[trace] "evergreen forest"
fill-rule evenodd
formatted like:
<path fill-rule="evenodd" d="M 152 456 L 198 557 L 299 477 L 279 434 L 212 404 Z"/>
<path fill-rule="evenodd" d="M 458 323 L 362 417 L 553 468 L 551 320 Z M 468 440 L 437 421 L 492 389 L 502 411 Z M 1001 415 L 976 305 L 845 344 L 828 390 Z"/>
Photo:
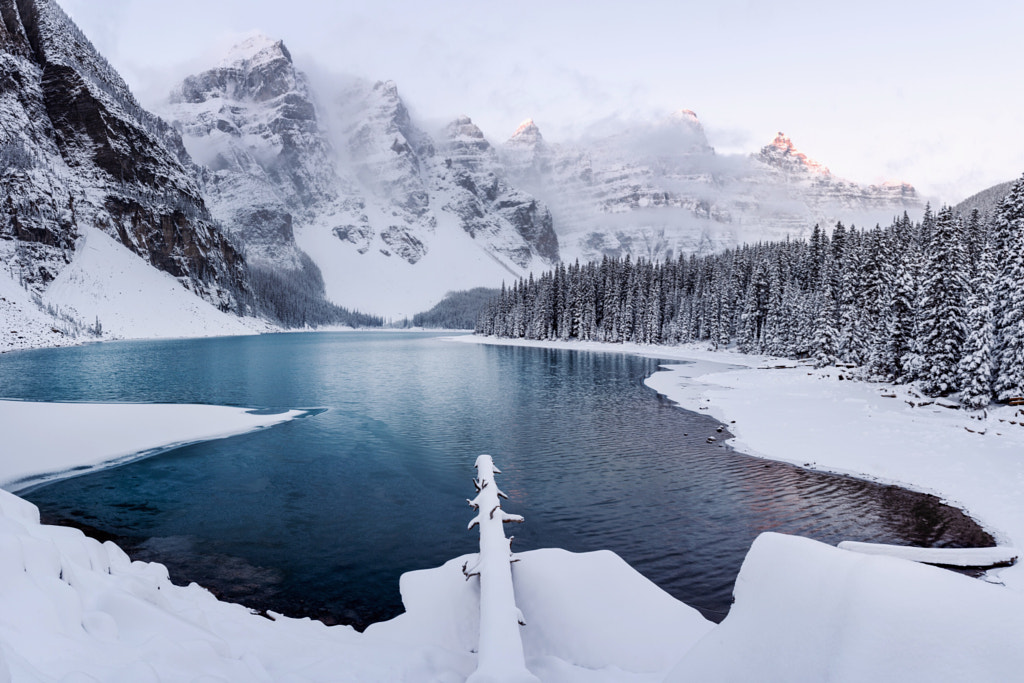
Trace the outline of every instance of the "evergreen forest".
<path fill-rule="evenodd" d="M 975 210 L 965 217 L 944 206 L 936 215 L 929 206 L 919 223 L 904 215 L 887 226 L 860 230 L 837 223 L 830 233 L 816 226 L 808 239 L 745 245 L 716 254 L 683 256 L 662 262 L 604 257 L 600 262 L 566 265 L 505 287 L 477 319 L 478 334 L 544 340 L 585 340 L 655 344 L 706 342 L 716 348 L 736 346 L 742 352 L 813 360 L 817 365 L 843 364 L 857 368 L 864 378 L 916 384 L 931 396 L 958 394 L 962 404 L 975 408 L 1024 395 L 1024 178 L 1020 179 L 990 215 Z"/>

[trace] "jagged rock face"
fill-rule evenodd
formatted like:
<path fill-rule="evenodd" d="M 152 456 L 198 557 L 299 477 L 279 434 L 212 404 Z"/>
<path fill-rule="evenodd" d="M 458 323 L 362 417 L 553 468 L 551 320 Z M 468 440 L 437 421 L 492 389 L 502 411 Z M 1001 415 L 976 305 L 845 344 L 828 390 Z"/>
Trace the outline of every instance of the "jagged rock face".
<path fill-rule="evenodd" d="M 193 178 L 188 157 L 173 131 L 139 106 L 124 82 L 52 0 L 0 0 L 0 48 L 0 153 L 10 160 L 0 180 L 7 199 L 0 208 L 0 250 L 11 252 L 26 282 L 39 292 L 71 258 L 80 223 L 96 225 L 159 268 L 177 277 L 184 285 L 224 309 L 241 309 L 246 299 L 244 261 L 215 226 Z"/>
<path fill-rule="evenodd" d="M 281 42 L 257 35 L 234 49 L 217 67 L 186 79 L 172 94 L 165 113 L 179 131 L 192 157 L 204 166 L 198 175 L 213 213 L 245 249 L 247 258 L 281 269 L 303 267 L 295 234 L 330 234 L 330 248 L 325 250 L 317 239 L 306 240 L 310 255 L 324 273 L 338 272 L 336 245 L 368 259 L 386 259 L 372 268 L 398 268 L 419 263 L 436 248 L 441 250 L 434 258 L 450 258 L 453 269 L 465 255 L 448 232 L 453 226 L 472 237 L 475 243 L 499 263 L 494 273 L 523 274 L 528 267 L 547 267 L 557 261 L 558 246 L 550 214 L 542 203 L 506 182 L 495 151 L 468 118 L 461 123 L 463 130 L 443 135 L 440 144 L 415 124 L 394 83 L 353 80 L 327 85 L 339 89 L 338 96 L 318 99 Z M 346 295 L 335 288 L 328 294 L 344 305 Z"/>
<path fill-rule="evenodd" d="M 708 145 L 704 130 L 693 111 L 681 110 L 664 121 L 571 145 L 548 145 L 532 120 L 522 124 L 500 151 L 512 182 L 539 197 L 551 207 L 564 258 L 594 259 L 604 255 L 644 257 L 654 259 L 719 250 L 745 242 L 807 235 L 815 223 L 831 224 L 838 220 L 873 223 L 921 204 L 912 186 L 901 184 L 863 186 L 833 176 L 826 168 L 802 155 L 782 133 L 753 158 L 722 158 Z"/>
<path fill-rule="evenodd" d="M 558 247 L 550 214 L 541 201 L 509 185 L 495 150 L 468 117 L 461 117 L 448 126 L 438 143 L 414 123 L 393 82 L 355 83 L 343 93 L 341 105 L 334 113 L 339 142 L 351 173 L 348 198 L 335 217 L 334 235 L 354 245 L 362 254 L 372 249 L 416 264 L 431 248 L 439 222 L 455 218 L 460 228 L 477 240 L 481 248 L 516 268 L 527 270 L 535 261 L 538 267 L 552 264 L 558 260 Z"/>
<path fill-rule="evenodd" d="M 322 207 L 338 198 L 337 178 L 328 145 L 322 133 L 306 79 L 295 68 L 284 44 L 258 35 L 237 46 L 217 67 L 186 79 L 172 93 L 166 113 L 182 137 L 193 158 L 205 166 L 199 177 L 214 215 L 245 250 L 248 258 L 285 270 L 303 268 L 301 254 L 294 242 L 293 222 L 311 220 Z"/>
<path fill-rule="evenodd" d="M 727 213 L 704 196 L 712 182 L 710 175 L 702 171 L 698 160 L 714 154 L 694 113 L 685 109 L 656 124 L 575 145 L 548 145 L 533 120 L 525 121 L 503 147 L 501 155 L 513 182 L 543 199 L 551 208 L 563 258 L 596 259 L 603 255 L 622 256 L 628 254 L 653 259 L 672 257 L 675 253 L 703 250 L 702 232 L 691 230 L 687 223 L 713 220 L 729 221 Z"/>
<path fill-rule="evenodd" d="M 444 159 L 444 174 L 442 178 L 453 185 L 452 197 L 445 208 L 458 216 L 464 229 L 475 238 L 479 235 L 488 235 L 493 249 L 504 255 L 522 268 L 527 268 L 532 260 L 534 253 L 551 262 L 558 261 L 558 243 L 549 210 L 535 198 L 511 186 L 505 178 L 497 153 L 477 126 L 467 117 L 463 116 L 451 123 L 446 129 L 442 152 Z"/>
<path fill-rule="evenodd" d="M 371 84 L 355 83 L 344 92 L 335 110 L 333 123 L 339 133 L 349 177 L 345 179 L 351 199 L 341 207 L 340 223 L 333 231 L 341 239 L 353 242 L 362 254 L 374 247 L 384 255 L 395 255 L 413 265 L 426 254 L 430 235 L 435 231 L 437 220 L 431 211 L 429 176 L 425 165 L 435 152 L 430 137 L 413 125 L 408 111 L 392 81 Z"/>
<path fill-rule="evenodd" d="M 757 157 L 760 161 L 779 170 L 783 173 L 792 176 L 805 177 L 810 176 L 831 177 L 831 173 L 827 168 L 812 160 L 796 149 L 790 138 L 780 131 L 770 144 L 763 147 Z"/>

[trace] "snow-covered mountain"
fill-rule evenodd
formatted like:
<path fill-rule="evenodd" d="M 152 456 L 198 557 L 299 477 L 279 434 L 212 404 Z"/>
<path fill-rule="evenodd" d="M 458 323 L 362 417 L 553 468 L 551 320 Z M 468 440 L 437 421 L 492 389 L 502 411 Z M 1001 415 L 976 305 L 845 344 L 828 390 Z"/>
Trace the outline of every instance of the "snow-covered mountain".
<path fill-rule="evenodd" d="M 556 263 L 559 247 L 546 206 L 508 183 L 495 150 L 467 117 L 459 118 L 434 138 L 413 120 L 394 83 L 341 78 L 317 98 L 282 42 L 256 35 L 232 50 L 215 68 L 188 78 L 172 92 L 164 113 L 182 135 L 187 149 L 204 167 L 198 174 L 214 214 L 244 248 L 249 259 L 284 270 L 306 267 L 302 251 L 311 258 L 324 280 L 328 297 L 342 305 L 399 316 L 413 314 L 434 304 L 449 290 L 501 282 Z"/>
<path fill-rule="evenodd" d="M 503 146 L 502 155 L 513 181 L 542 198 L 551 207 L 563 257 L 591 260 L 604 254 L 641 256 L 656 259 L 684 253 L 715 251 L 744 242 L 806 235 L 816 222 L 829 225 L 838 219 L 859 224 L 890 220 L 894 214 L 921 206 L 914 188 L 905 184 L 865 186 L 835 177 L 825 167 L 805 157 L 783 133 L 751 158 L 718 156 L 710 145 L 695 112 L 683 109 L 666 119 L 570 144 L 549 144 L 531 119 L 523 123 Z"/>
<path fill-rule="evenodd" d="M 464 115 L 439 130 L 428 130 L 412 113 L 393 82 L 334 77 L 311 85 L 281 41 L 257 35 L 232 48 L 218 64 L 179 83 L 160 110 L 170 124 L 141 108 L 122 79 L 52 0 L 0 0 L 0 158 L 3 162 L 0 209 L 0 273 L 22 286 L 28 297 L 77 329 L 92 325 L 102 310 L 130 333 L 130 321 L 145 318 L 146 297 L 162 298 L 163 285 L 152 279 L 152 293 L 112 300 L 102 291 L 79 297 L 75 286 L 50 287 L 77 258 L 84 264 L 63 279 L 100 286 L 112 273 L 95 255 L 101 252 L 125 274 L 139 272 L 130 256 L 171 276 L 216 309 L 304 324 L 306 317 L 290 318 L 284 308 L 322 309 L 324 296 L 339 305 L 394 317 L 425 311 L 450 291 L 495 285 L 565 260 L 627 254 L 655 258 L 715 250 L 742 242 L 803 234 L 817 222 L 874 222 L 918 205 L 915 191 L 906 185 L 864 187 L 838 178 L 800 154 L 784 135 L 751 157 L 717 156 L 694 112 L 685 109 L 659 122 L 630 126 L 574 143 L 550 144 L 531 120 L 498 147 Z M 132 315 L 114 316 L 117 305 L 132 306 Z M 94 227 L 112 240 L 97 236 L 85 237 Z"/>
<path fill-rule="evenodd" d="M 203 167 L 197 175 L 213 214 L 244 250 L 248 259 L 284 270 L 301 270 L 305 265 L 293 238 L 294 222 L 309 221 L 317 208 L 339 196 L 329 148 L 322 133 L 306 80 L 293 67 L 291 57 L 283 43 L 257 35 L 235 47 L 216 67 L 185 79 L 171 95 L 166 115 L 173 121 L 193 159 Z"/>
<path fill-rule="evenodd" d="M 843 210 L 853 213 L 877 209 L 891 211 L 895 208 L 921 206 L 914 187 L 904 182 L 888 182 L 877 185 L 862 185 L 836 177 L 825 167 L 809 158 L 795 147 L 790 138 L 780 131 L 776 138 L 762 149 L 755 159 L 774 170 L 783 184 L 789 186 L 813 209 Z"/>
<path fill-rule="evenodd" d="M 0 250 L 1 276 L 11 278 L 25 286 L 30 294 L 39 295 L 77 258 L 76 248 L 85 229 L 98 228 L 121 246 L 221 310 L 244 311 L 249 300 L 243 258 L 216 227 L 194 178 L 196 171 L 178 135 L 162 121 L 140 107 L 123 80 L 52 0 L 0 0 L 0 157 L 4 162 L 0 175 Z M 88 311 L 69 311 L 68 315 L 94 322 Z"/>

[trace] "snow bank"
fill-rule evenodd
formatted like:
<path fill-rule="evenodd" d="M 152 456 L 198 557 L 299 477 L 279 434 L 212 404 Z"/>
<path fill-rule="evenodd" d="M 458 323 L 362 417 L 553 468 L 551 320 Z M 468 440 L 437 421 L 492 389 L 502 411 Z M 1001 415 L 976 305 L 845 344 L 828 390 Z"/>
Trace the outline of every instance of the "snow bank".
<path fill-rule="evenodd" d="M 348 627 L 327 627 L 318 622 L 275 617 L 274 621 L 252 614 L 242 606 L 220 602 L 196 584 L 185 587 L 172 585 L 162 564 L 132 562 L 115 544 L 95 542 L 74 529 L 38 525 L 36 508 L 7 492 L 0 491 L 0 681 L 122 681 L 129 682 L 218 680 L 233 681 L 376 681 L 413 680 L 408 671 L 425 672 L 448 669 L 444 658 L 365 638 Z"/>
<path fill-rule="evenodd" d="M 138 457 L 154 451 L 194 442 L 225 437 L 281 423 L 306 414 L 296 410 L 272 414 L 259 414 L 244 408 L 201 405 L 50 403 L 0 400 L 0 434 L 4 434 L 0 463 L 0 487 L 15 490 L 46 480 Z"/>
<path fill-rule="evenodd" d="M 761 682 L 806 681 L 854 682 L 871 681 L 1018 681 L 1024 668 L 1024 649 L 1019 646 L 1024 627 L 1024 598 L 999 587 L 943 570 L 900 560 L 853 553 L 803 538 L 765 532 L 754 543 L 736 580 L 735 603 L 726 619 L 690 650 L 666 680 L 671 681 Z"/>

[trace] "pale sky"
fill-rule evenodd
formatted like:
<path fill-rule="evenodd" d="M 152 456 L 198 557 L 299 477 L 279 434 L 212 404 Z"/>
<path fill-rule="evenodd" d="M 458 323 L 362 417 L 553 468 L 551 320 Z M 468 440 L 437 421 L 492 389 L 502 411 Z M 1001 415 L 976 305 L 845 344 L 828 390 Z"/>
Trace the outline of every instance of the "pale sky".
<path fill-rule="evenodd" d="M 904 179 L 932 198 L 952 203 L 998 182 L 1018 178 L 1024 171 L 1024 52 L 1020 46 L 1024 12 L 1021 0 L 802 2 L 643 0 L 624 2 L 585 1 L 381 0 L 360 3 L 307 0 L 58 0 L 148 107 L 165 95 L 175 80 L 213 65 L 228 46 L 256 30 L 284 40 L 300 69 L 316 64 L 327 70 L 395 81 L 404 99 L 419 119 L 439 123 L 466 113 L 495 141 L 505 140 L 522 120 L 531 116 L 549 141 L 568 140 L 608 121 L 660 117 L 682 107 L 696 111 L 717 151 L 753 153 L 783 130 L 801 150 L 840 176 L 861 182 Z"/>

